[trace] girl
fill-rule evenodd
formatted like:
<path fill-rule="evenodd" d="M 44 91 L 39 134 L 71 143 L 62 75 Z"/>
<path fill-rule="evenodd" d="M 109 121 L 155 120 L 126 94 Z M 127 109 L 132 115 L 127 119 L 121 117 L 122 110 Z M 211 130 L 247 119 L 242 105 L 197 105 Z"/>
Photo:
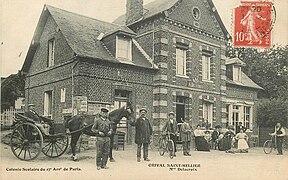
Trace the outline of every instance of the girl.
<path fill-rule="evenodd" d="M 240 132 L 236 134 L 235 139 L 238 140 L 238 145 L 237 149 L 241 152 L 239 153 L 248 153 L 248 151 L 249 147 L 247 142 L 248 138 L 248 136 L 244 133 L 243 129 L 240 129 Z"/>

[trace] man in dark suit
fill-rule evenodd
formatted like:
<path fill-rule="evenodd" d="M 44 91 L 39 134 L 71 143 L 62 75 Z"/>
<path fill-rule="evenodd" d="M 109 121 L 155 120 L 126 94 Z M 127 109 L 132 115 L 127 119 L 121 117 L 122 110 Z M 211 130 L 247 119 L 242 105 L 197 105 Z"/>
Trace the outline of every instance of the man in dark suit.
<path fill-rule="evenodd" d="M 236 128 L 236 134 L 239 133 L 242 128 L 243 132 L 244 132 L 248 129 L 246 127 L 242 125 L 242 122 L 239 122 L 239 124 Z"/>
<path fill-rule="evenodd" d="M 168 119 L 164 125 L 162 131 L 164 132 L 168 132 L 173 134 L 170 134 L 170 139 L 173 141 L 174 145 L 174 153 L 175 151 L 174 155 L 176 158 L 176 144 L 178 129 L 177 123 L 175 119 L 175 115 L 174 112 L 170 112 L 168 115 Z"/>
<path fill-rule="evenodd" d="M 137 144 L 137 162 L 140 162 L 141 158 L 141 148 L 143 144 L 143 151 L 144 161 L 150 161 L 148 158 L 148 146 L 150 143 L 150 139 L 153 131 L 152 126 L 148 118 L 146 117 L 147 111 L 147 110 L 143 108 L 139 110 L 140 114 L 140 117 L 135 120 L 137 121 L 131 122 L 131 125 L 136 127 L 135 143 Z"/>
<path fill-rule="evenodd" d="M 38 113 L 36 113 L 35 109 L 35 105 L 33 104 L 28 104 L 28 111 L 25 112 L 24 115 L 29 118 L 30 118 L 35 121 L 35 125 L 40 128 L 40 129 L 45 135 L 49 135 L 50 126 L 43 121 L 41 117 L 41 116 L 38 115 Z"/>

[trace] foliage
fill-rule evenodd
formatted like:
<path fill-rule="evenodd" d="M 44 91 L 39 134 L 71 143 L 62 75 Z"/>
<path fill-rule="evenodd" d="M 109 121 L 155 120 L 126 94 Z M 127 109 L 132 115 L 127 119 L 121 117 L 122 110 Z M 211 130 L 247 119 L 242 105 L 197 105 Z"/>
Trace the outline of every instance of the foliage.
<path fill-rule="evenodd" d="M 8 77 L 1 82 L 1 112 L 3 112 L 3 110 L 8 109 L 11 107 L 14 107 L 15 103 L 15 99 L 16 101 L 18 97 L 24 97 L 24 90 L 25 84 L 24 75 L 23 75 L 19 73 L 17 74 L 13 74 Z"/>
<path fill-rule="evenodd" d="M 288 101 L 285 101 L 273 99 L 273 100 L 268 101 L 259 105 L 257 112 L 257 124 L 262 127 L 271 127 L 275 126 L 276 123 L 279 122 L 284 126 L 287 127 L 288 125 Z"/>
<path fill-rule="evenodd" d="M 269 49 L 261 50 L 253 48 L 234 48 L 229 45 L 227 46 L 226 57 L 237 57 L 247 64 L 243 69 L 243 72 L 249 76 L 253 81 L 259 85 L 265 89 L 260 95 L 270 99 L 277 99 L 288 100 L 288 44 L 284 47 L 280 46 L 274 46 Z"/>

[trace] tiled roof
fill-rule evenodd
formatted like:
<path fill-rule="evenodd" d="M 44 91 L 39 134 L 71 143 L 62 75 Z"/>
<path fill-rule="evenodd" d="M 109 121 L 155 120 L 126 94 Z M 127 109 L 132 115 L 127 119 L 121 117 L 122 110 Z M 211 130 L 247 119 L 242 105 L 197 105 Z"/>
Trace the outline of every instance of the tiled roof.
<path fill-rule="evenodd" d="M 143 17 L 137 21 L 136 22 L 149 18 L 165 11 L 173 7 L 179 0 L 156 0 L 154 1 L 149 3 L 143 6 Z M 222 30 L 226 37 L 227 38 L 230 36 L 218 13 L 212 0 L 207 0 L 208 4 L 209 4 L 210 8 L 214 8 L 212 11 L 214 14 Z M 126 14 L 120 16 L 112 23 L 123 25 L 125 24 Z M 134 24 L 133 22 L 132 24 Z"/>
<path fill-rule="evenodd" d="M 143 18 L 140 20 L 145 19 L 146 19 L 162 12 L 171 8 L 174 4 L 180 0 L 156 0 L 154 1 L 149 3 L 145 5 L 144 4 L 143 11 Z M 120 16 L 114 21 L 114 23 L 123 25 L 124 24 L 125 24 L 126 15 L 125 14 Z"/>
<path fill-rule="evenodd" d="M 246 64 L 238 58 L 234 57 L 236 58 L 233 58 L 227 59 L 225 63 L 226 65 L 235 64 L 243 66 L 247 65 Z"/>
<path fill-rule="evenodd" d="M 126 26 L 120 26 L 116 24 L 106 22 L 89 17 L 81 15 L 57 8 L 53 7 L 49 5 L 45 5 L 44 9 L 42 13 L 34 34 L 33 41 L 38 42 L 42 32 L 45 25 L 46 20 L 50 13 L 52 17 L 61 31 L 71 49 L 80 57 L 85 57 L 97 60 L 104 60 L 113 62 L 118 63 L 122 63 L 112 55 L 106 50 L 102 41 L 97 39 L 102 32 L 106 37 L 107 36 L 120 31 L 133 36 L 135 33 Z M 154 66 L 143 54 L 138 51 L 134 51 L 133 58 L 138 58 L 132 65 L 149 68 L 153 68 Z M 31 63 L 31 59 L 33 58 L 35 52 L 35 46 L 38 44 L 36 43 L 30 45 L 24 64 L 21 71 L 27 72 Z M 146 61 L 144 62 L 139 62 L 139 59 Z"/>
<path fill-rule="evenodd" d="M 263 88 L 258 85 L 249 78 L 245 73 L 241 72 L 242 73 L 241 84 L 240 82 L 236 82 L 232 80 L 227 77 L 226 83 L 227 82 L 229 84 L 237 85 L 238 86 L 248 87 L 252 88 L 259 89 L 263 90 Z"/>

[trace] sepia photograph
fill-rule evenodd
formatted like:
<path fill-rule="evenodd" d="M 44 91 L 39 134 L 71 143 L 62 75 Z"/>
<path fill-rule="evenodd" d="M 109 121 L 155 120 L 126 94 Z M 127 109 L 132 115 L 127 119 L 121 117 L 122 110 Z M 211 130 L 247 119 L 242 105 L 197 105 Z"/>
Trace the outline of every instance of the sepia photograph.
<path fill-rule="evenodd" d="M 1 84 L 0 179 L 7 180 L 21 179 L 38 180 L 61 180 L 65 179 L 86 180 L 182 179 L 209 180 L 288 180 L 288 0 L 0 0 Z"/>

